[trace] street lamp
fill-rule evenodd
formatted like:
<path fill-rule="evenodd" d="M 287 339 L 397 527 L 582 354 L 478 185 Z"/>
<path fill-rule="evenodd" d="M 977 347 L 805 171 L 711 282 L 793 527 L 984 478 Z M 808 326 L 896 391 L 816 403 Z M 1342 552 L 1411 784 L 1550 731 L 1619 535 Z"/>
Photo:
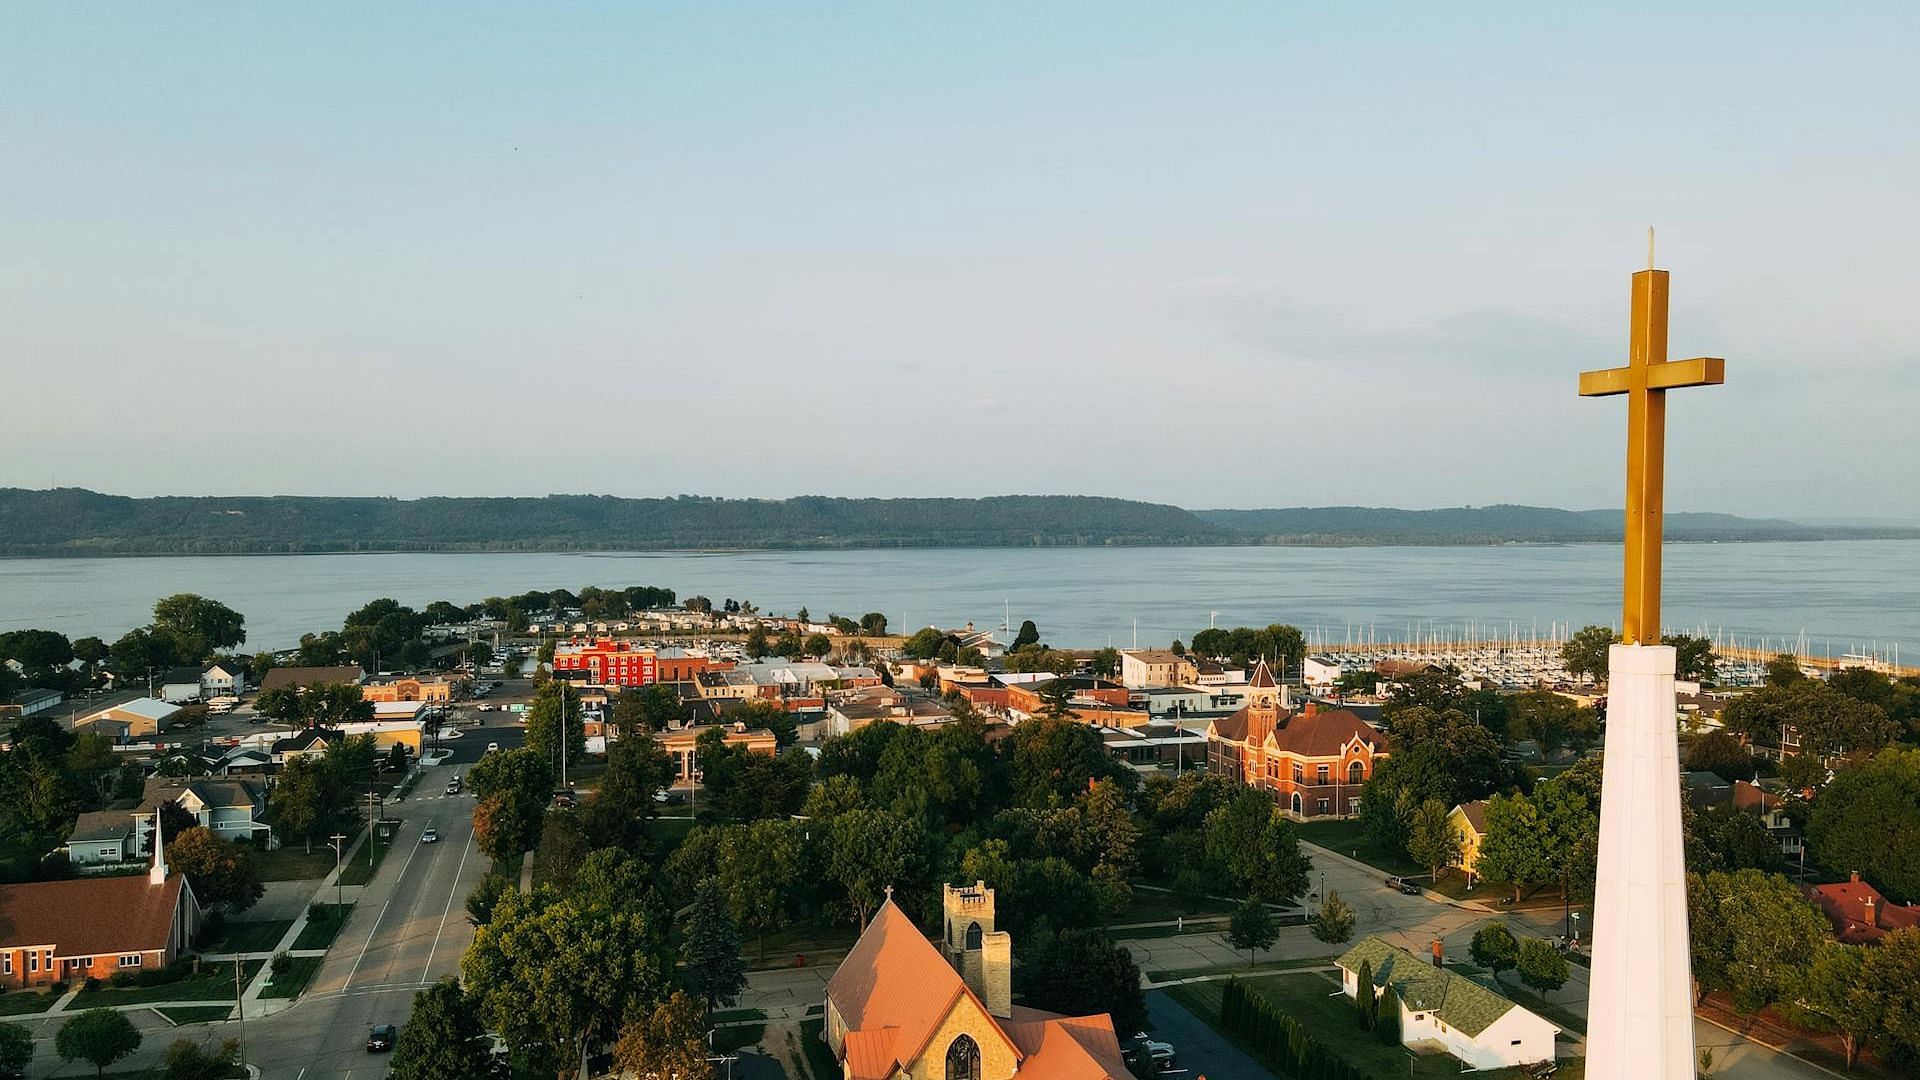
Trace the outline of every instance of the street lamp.
<path fill-rule="evenodd" d="M 1573 912 L 1570 917 L 1571 921 L 1571 938 L 1577 950 L 1579 940 L 1579 921 L 1581 917 L 1578 912 Z"/>
<path fill-rule="evenodd" d="M 340 875 L 342 869 L 343 843 L 346 838 L 344 834 L 337 833 L 332 835 L 331 839 L 336 851 L 336 901 L 337 917 L 344 914 L 343 888 L 340 881 Z"/>

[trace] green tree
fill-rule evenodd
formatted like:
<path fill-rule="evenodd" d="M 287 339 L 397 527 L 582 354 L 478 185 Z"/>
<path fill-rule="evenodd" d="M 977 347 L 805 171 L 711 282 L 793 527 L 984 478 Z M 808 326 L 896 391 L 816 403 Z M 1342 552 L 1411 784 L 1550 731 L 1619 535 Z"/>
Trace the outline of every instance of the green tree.
<path fill-rule="evenodd" d="M 1376 1037 L 1381 1043 L 1388 1045 L 1396 1045 L 1400 1042 L 1401 1024 L 1400 1016 L 1401 1004 L 1397 990 L 1389 983 L 1383 990 L 1375 1009 L 1375 1019 L 1374 1030 Z"/>
<path fill-rule="evenodd" d="M 674 765 L 669 755 L 652 736 L 643 732 L 610 741 L 607 748 L 605 771 L 601 775 L 600 786 L 585 809 L 584 823 L 598 846 L 633 847 L 645 842 L 641 824 L 655 812 L 655 793 L 667 788 L 673 779 Z"/>
<path fill-rule="evenodd" d="M 1539 747 L 1544 757 L 1550 758 L 1562 747 L 1571 745 L 1582 748 L 1590 745 L 1598 738 L 1598 720 L 1592 709 L 1580 705 L 1568 698 L 1550 691 L 1536 690 L 1515 695 L 1511 702 L 1510 729 L 1515 736 L 1533 740 Z"/>
<path fill-rule="evenodd" d="M 1257 951 L 1268 949 L 1278 940 L 1278 928 L 1271 912 L 1264 903 L 1250 898 L 1242 902 L 1232 914 L 1226 936 L 1230 945 L 1236 949 L 1248 951 L 1250 968 L 1254 965 Z"/>
<path fill-rule="evenodd" d="M 395 1044 L 389 1074 L 392 1080 L 461 1080 L 488 1075 L 491 1065 L 485 1033 L 474 1000 L 462 990 L 457 980 L 448 975 L 414 996 L 410 1014 Z"/>
<path fill-rule="evenodd" d="M 265 894 L 250 847 L 244 842 L 226 841 L 205 827 L 195 826 L 184 831 L 166 846 L 166 857 L 172 867 L 185 874 L 196 898 L 204 905 L 232 913 L 246 910 Z"/>
<path fill-rule="evenodd" d="M 826 876 L 843 889 L 858 924 L 864 928 L 887 887 L 907 882 L 914 874 L 921 844 L 920 826 L 889 811 L 862 808 L 843 813 L 830 824 Z"/>
<path fill-rule="evenodd" d="M 1330 890 L 1319 908 L 1309 920 L 1310 933 L 1318 940 L 1331 944 L 1341 944 L 1351 939 L 1355 926 L 1356 918 L 1354 909 L 1340 897 L 1336 891 Z"/>
<path fill-rule="evenodd" d="M 1043 806 L 1054 800 L 1067 801 L 1086 790 L 1091 781 L 1110 777 L 1126 783 L 1130 772 L 1108 753 L 1099 734 L 1089 726 L 1075 721 L 1051 718 L 1037 718 L 1018 724 L 1004 745 L 1015 801 L 1024 806 Z"/>
<path fill-rule="evenodd" d="M 1706 637 L 1682 634 L 1664 635 L 1660 643 L 1676 648 L 1676 677 L 1684 681 L 1713 682 L 1717 673 L 1717 659 L 1714 653 L 1711 640 Z"/>
<path fill-rule="evenodd" d="M 1749 1012 L 1781 999 L 1830 935 L 1827 922 L 1786 878 L 1750 870 L 1689 876 L 1688 901 L 1694 975 L 1701 992 L 1723 989 L 1732 992 L 1736 1007 Z"/>
<path fill-rule="evenodd" d="M 1428 799 L 1438 799 L 1451 805 L 1467 800 L 1457 797 L 1459 786 L 1448 762 L 1436 746 L 1417 744 L 1399 746 L 1383 760 L 1377 760 L 1373 773 L 1364 786 L 1360 814 L 1361 824 L 1368 837 L 1380 846 L 1394 850 L 1405 850 L 1414 812 Z"/>
<path fill-rule="evenodd" d="M 1577 677 L 1587 677 L 1599 682 L 1605 682 L 1608 676 L 1609 648 L 1620 640 L 1610 627 L 1590 625 L 1574 633 L 1562 646 L 1561 659 L 1569 673 Z"/>
<path fill-rule="evenodd" d="M 704 1002 L 708 1017 L 718 1005 L 732 1005 L 747 985 L 746 966 L 742 956 L 740 932 L 728 909 L 725 892 L 720 882 L 707 878 L 696 888 L 681 949 L 682 977 L 688 991 Z"/>
<path fill-rule="evenodd" d="M 1559 879 L 1561 848 L 1557 840 L 1542 823 L 1538 809 L 1527 795 L 1496 796 L 1489 801 L 1485 813 L 1486 830 L 1476 860 L 1476 870 L 1482 878 L 1511 884 L 1517 902 L 1527 890 Z"/>
<path fill-rule="evenodd" d="M 1105 931 L 1095 928 L 1067 928 L 1055 933 L 1037 933 L 1014 972 L 1015 986 L 1021 998 L 1033 1007 L 1069 1015 L 1091 1015 L 1105 1013 L 1111 1016 L 1116 1030 L 1137 1031 L 1148 1024 L 1141 973 L 1129 950 L 1113 941 Z"/>
<path fill-rule="evenodd" d="M 1118 677 L 1121 664 L 1119 651 L 1112 647 L 1106 647 L 1095 651 L 1092 662 L 1092 671 L 1094 675 L 1102 678 L 1113 679 Z"/>
<path fill-rule="evenodd" d="M 1788 1015 L 1800 1025 L 1812 1030 L 1832 1033 L 1841 1038 L 1847 1069 L 1853 1067 L 1860 1047 L 1879 1029 L 1883 1003 L 1866 993 L 1865 980 L 1866 956 L 1863 948 L 1828 940 L 1819 947 L 1808 966 L 1793 979 L 1786 1001 Z"/>
<path fill-rule="evenodd" d="M 1031 645 L 1039 645 L 1040 637 L 1036 624 L 1031 619 L 1022 622 L 1007 651 L 1016 651 Z"/>
<path fill-rule="evenodd" d="M 885 636 L 887 632 L 888 620 L 884 614 L 877 612 L 869 612 L 860 619 L 860 631 L 868 636 L 875 637 Z"/>
<path fill-rule="evenodd" d="M 1449 806 L 1483 796 L 1509 784 L 1510 772 L 1503 759 L 1500 741 L 1486 728 L 1458 709 L 1434 710 L 1419 706 L 1397 712 L 1391 720 L 1391 730 L 1398 746 L 1404 749 L 1426 747 L 1435 752 L 1450 782 L 1450 794 L 1440 799 Z"/>
<path fill-rule="evenodd" d="M 109 651 L 109 665 L 116 675 L 128 680 L 142 680 L 150 673 L 175 665 L 176 659 L 173 640 L 148 628 L 139 628 L 124 634 L 111 645 Z"/>
<path fill-rule="evenodd" d="M 140 1032 L 123 1013 L 107 1008 L 94 1008 L 70 1016 L 57 1031 L 55 1038 L 55 1050 L 64 1061 L 82 1061 L 96 1068 L 96 1075 L 104 1075 L 104 1068 L 135 1052 L 143 1041 Z"/>
<path fill-rule="evenodd" d="M 1432 881 L 1437 882 L 1445 868 L 1454 864 L 1460 858 L 1462 842 L 1450 819 L 1450 807 L 1437 799 L 1429 799 L 1422 803 L 1410 822 L 1407 853 L 1416 862 L 1429 869 Z"/>
<path fill-rule="evenodd" d="M 1870 759 L 1841 768 L 1815 801 L 1807 830 L 1807 842 L 1823 866 L 1840 875 L 1854 869 L 1897 902 L 1920 902 L 1920 749 L 1887 749 Z"/>
<path fill-rule="evenodd" d="M 714 1071 L 708 1060 L 711 1051 L 706 1041 L 706 1028 L 698 1000 L 677 990 L 666 1000 L 655 1004 L 649 1012 L 625 1024 L 614 1047 L 614 1063 L 620 1075 L 646 1080 L 686 1080 L 709 1075 Z"/>
<path fill-rule="evenodd" d="M 1753 755 L 1741 741 L 1723 730 L 1715 730 L 1695 737 L 1688 746 L 1684 760 L 1687 770 L 1713 772 L 1729 783 L 1740 780 L 1751 780 L 1755 774 Z"/>
<path fill-rule="evenodd" d="M 1293 826 L 1267 796 L 1253 789 L 1242 789 L 1231 801 L 1207 814 L 1204 831 L 1204 849 L 1208 858 L 1223 868 L 1235 885 L 1246 897 L 1270 903 L 1289 903 L 1307 891 L 1312 862 L 1302 852 Z"/>
<path fill-rule="evenodd" d="M 466 779 L 476 795 L 474 826 L 477 841 L 483 852 L 496 861 L 517 859 L 538 844 L 545 812 L 553 794 L 554 774 L 552 765 L 535 750 L 523 748 L 488 754 L 471 768 Z"/>
<path fill-rule="evenodd" d="M 557 771 L 560 754 L 561 710 L 564 703 L 568 761 L 578 762 L 585 751 L 585 736 L 580 691 L 555 678 L 539 687 L 526 711 L 525 744 L 527 748 L 554 762 Z"/>
<path fill-rule="evenodd" d="M 34 1056 L 34 1040 L 30 1029 L 18 1023 L 0 1022 L 0 1072 L 23 1074 Z"/>
<path fill-rule="evenodd" d="M 1817 680 L 1802 680 L 1783 685 L 1771 685 L 1739 696 L 1728 704 L 1722 715 L 1726 729 L 1759 745 L 1779 747 L 1783 729 L 1797 733 L 1801 752 L 1825 759 L 1844 754 L 1876 751 L 1895 741 L 1902 732 L 1881 707 L 1856 700 Z"/>
<path fill-rule="evenodd" d="M 1489 969 L 1497 982 L 1502 971 L 1514 969 L 1518 964 L 1521 944 L 1508 926 L 1503 922 L 1490 922 L 1477 929 L 1470 943 L 1470 954 L 1475 963 Z"/>
<path fill-rule="evenodd" d="M 185 662 L 199 662 L 209 659 L 216 650 L 232 649 L 245 642 L 244 616 L 220 603 L 194 594 L 171 595 L 156 602 L 153 609 L 153 629 L 173 639 L 176 657 Z"/>
<path fill-rule="evenodd" d="M 1358 1022 L 1362 1029 L 1370 1031 L 1375 1028 L 1378 1017 L 1378 998 L 1375 993 L 1375 982 L 1370 961 L 1362 960 L 1359 968 L 1356 973 L 1356 992 L 1355 1003 Z"/>
<path fill-rule="evenodd" d="M 1696 810 L 1683 798 L 1683 834 L 1687 868 L 1693 872 L 1728 871 L 1749 868 L 1770 872 L 1782 869 L 1783 861 L 1778 839 L 1771 835 L 1757 814 L 1727 804 Z"/>
<path fill-rule="evenodd" d="M 1797 657 L 1789 653 L 1779 653 L 1770 658 L 1765 665 L 1768 686 L 1779 687 L 1789 686 L 1804 681 L 1808 678 L 1802 671 Z"/>
<path fill-rule="evenodd" d="M 1568 959 L 1544 939 L 1529 937 L 1521 941 L 1517 957 L 1516 967 L 1523 983 L 1543 995 L 1564 985 L 1571 974 Z"/>
<path fill-rule="evenodd" d="M 786 926 L 795 896 L 800 892 L 807 868 L 807 856 L 800 824 L 789 820 L 761 820 L 729 830 L 718 874 L 725 888 L 734 918 L 743 928 L 757 935 L 764 956 L 765 936 Z"/>
<path fill-rule="evenodd" d="M 279 723 L 298 725 L 305 724 L 307 712 L 303 694 L 299 687 L 289 685 L 263 689 L 256 697 L 252 706 L 256 714 Z"/>
<path fill-rule="evenodd" d="M 619 734 L 625 736 L 641 732 L 660 732 L 683 717 L 679 695 L 670 685 L 655 683 L 644 687 L 624 689 L 613 702 L 612 722 Z"/>
<path fill-rule="evenodd" d="M 815 633 L 805 637 L 802 647 L 803 653 L 818 659 L 825 659 L 832 651 L 832 640 L 823 634 Z"/>
<path fill-rule="evenodd" d="M 1875 1007 L 1878 1030 L 1875 1039 L 1882 1047 L 1890 1061 L 1910 1070 L 1920 1063 L 1920 990 L 1920 929 L 1908 928 L 1886 935 L 1877 947 L 1868 950 L 1860 981 L 1860 993 Z"/>
<path fill-rule="evenodd" d="M 463 983 L 475 989 L 480 1020 L 516 1049 L 546 1047 L 554 1074 L 562 1080 L 576 1073 L 584 1049 L 613 1040 L 624 1019 L 636 1015 L 663 996 L 669 980 L 658 955 L 665 928 L 651 923 L 640 906 L 615 907 L 578 899 L 541 887 L 531 897 L 510 889 L 501 896 L 488 923 L 478 928 L 462 962 Z"/>
<path fill-rule="evenodd" d="M 164 1080 L 223 1080 L 231 1075 L 239 1056 L 240 1044 L 237 1039 L 229 1039 L 217 1044 L 197 1043 L 190 1039 L 182 1038 L 175 1041 L 169 1046 L 165 1056 Z"/>

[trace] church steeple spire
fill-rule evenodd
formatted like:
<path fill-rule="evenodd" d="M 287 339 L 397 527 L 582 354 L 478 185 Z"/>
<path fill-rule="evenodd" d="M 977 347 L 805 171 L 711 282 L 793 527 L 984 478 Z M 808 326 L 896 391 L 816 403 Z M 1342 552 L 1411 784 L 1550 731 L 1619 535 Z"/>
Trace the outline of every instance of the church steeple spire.
<path fill-rule="evenodd" d="M 154 852 L 153 862 L 149 872 L 150 883 L 154 885 L 164 884 L 169 873 L 165 862 L 163 830 L 161 819 L 162 815 L 156 810 L 155 819 Z"/>

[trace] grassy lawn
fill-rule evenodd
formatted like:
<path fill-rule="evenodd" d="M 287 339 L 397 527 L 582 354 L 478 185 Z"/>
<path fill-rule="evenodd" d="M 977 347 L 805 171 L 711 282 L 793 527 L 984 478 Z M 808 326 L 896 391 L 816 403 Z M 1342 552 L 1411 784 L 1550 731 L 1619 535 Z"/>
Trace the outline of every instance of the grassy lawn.
<path fill-rule="evenodd" d="M 1211 914 L 1230 915 L 1235 907 L 1231 902 L 1202 897 L 1196 907 L 1190 910 L 1186 904 L 1173 893 L 1155 889 L 1135 888 L 1128 906 L 1113 920 L 1115 924 L 1125 924 L 1162 921 L 1173 921 L 1177 918 Z"/>
<path fill-rule="evenodd" d="M 1360 860 L 1381 870 L 1386 874 L 1401 875 L 1424 875 L 1428 869 L 1415 864 L 1403 851 L 1380 846 L 1368 837 L 1360 820 L 1332 820 L 1296 824 L 1295 828 L 1302 840 Z"/>
<path fill-rule="evenodd" d="M 345 905 L 344 910 L 329 904 L 324 906 L 324 912 L 321 918 L 313 918 L 311 912 L 309 920 L 295 940 L 293 948 L 299 950 L 328 949 L 346 922 L 350 918 L 354 908 L 352 904 Z"/>
<path fill-rule="evenodd" d="M 850 923 L 835 923 L 827 926 L 802 925 L 766 935 L 763 954 L 760 938 L 749 937 L 744 940 L 742 950 L 750 970 L 766 970 L 794 967 L 796 955 L 807 957 L 808 967 L 823 962 L 837 963 L 839 956 L 852 947 L 858 934 Z M 822 954 L 832 954 L 825 959 Z"/>
<path fill-rule="evenodd" d="M 322 965 L 325 957 L 292 957 L 286 974 L 273 977 L 270 983 L 261 990 L 260 998 L 292 998 L 298 996 Z"/>
<path fill-rule="evenodd" d="M 1158 926 L 1116 930 L 1111 932 L 1111 936 L 1115 941 L 1156 939 L 1180 936 L 1197 936 L 1223 933 L 1227 928 L 1227 920 L 1215 917 L 1203 920 L 1188 918 L 1183 930 L 1174 926 Z"/>
<path fill-rule="evenodd" d="M 1459 1077 L 1461 1064 L 1449 1055 L 1437 1054 L 1413 1057 L 1401 1045 L 1384 1045 L 1359 1028 L 1354 1007 L 1344 996 L 1338 996 L 1339 985 L 1332 979 L 1314 972 L 1250 977 L 1243 983 L 1304 1024 L 1325 1047 L 1368 1076 Z M 1166 992 L 1197 1017 L 1219 1030 L 1219 1009 L 1226 982 L 1218 981 L 1169 987 Z M 1491 1080 L 1524 1077 L 1522 1069 L 1505 1069 L 1475 1073 Z M 1559 1077 L 1580 1077 L 1583 1059 L 1569 1059 L 1563 1062 Z"/>
<path fill-rule="evenodd" d="M 657 817 L 646 821 L 646 831 L 649 837 L 658 844 L 663 857 L 676 849 L 684 840 L 696 823 L 692 818 Z M 685 807 L 675 807 L 674 811 L 684 813 Z"/>
<path fill-rule="evenodd" d="M 363 845 L 361 849 L 343 869 L 339 880 L 341 884 L 350 886 L 367 884 L 393 848 L 393 839 L 368 842 L 372 844 L 372 862 L 370 867 L 367 845 Z"/>
<path fill-rule="evenodd" d="M 1232 967 L 1211 969 L 1211 971 L 1231 974 L 1243 981 L 1266 972 L 1285 971 L 1297 972 L 1306 968 L 1332 968 L 1339 954 L 1262 962 L 1252 967 L 1236 962 Z M 1211 973 L 1209 969 L 1188 969 L 1177 970 L 1152 970 L 1144 972 L 1147 979 L 1154 982 L 1161 982 Z"/>
<path fill-rule="evenodd" d="M 19 990 L 0 994 L 0 1016 L 13 1016 L 42 1013 L 51 1007 L 56 998 L 48 993 L 31 990 Z"/>
<path fill-rule="evenodd" d="M 229 1018 L 232 1012 L 232 1007 L 228 1005 L 216 1006 L 188 1006 L 160 1009 L 156 1010 L 175 1024 L 193 1024 L 223 1021 Z"/>
<path fill-rule="evenodd" d="M 752 1020 L 765 1021 L 768 1015 L 762 1010 L 750 1008 L 742 1009 L 723 1010 L 715 1012 L 712 1018 L 713 1023 L 718 1024 Z"/>
<path fill-rule="evenodd" d="M 841 1066 L 834 1058 L 823 1038 L 824 1020 L 819 1017 L 802 1020 L 799 1037 L 803 1058 L 814 1080 L 839 1080 L 842 1074 Z"/>
<path fill-rule="evenodd" d="M 317 846 L 312 853 L 305 852 L 303 844 L 289 843 L 273 852 L 254 850 L 254 861 L 262 882 L 308 880 L 319 880 L 333 870 L 335 863 L 335 853 L 331 845 L 323 847 Z"/>
<path fill-rule="evenodd" d="M 293 924 L 293 920 L 231 922 L 226 925 L 223 938 L 205 951 L 212 952 L 261 952 L 274 950 Z"/>
<path fill-rule="evenodd" d="M 232 1000 L 235 995 L 235 981 L 232 963 L 220 963 L 203 967 L 203 971 L 163 985 L 142 987 L 114 988 L 109 986 L 93 991 L 81 990 L 70 1007 L 76 1010 L 88 1008 L 171 1001 L 207 1001 Z M 243 985 L 250 980 L 265 961 L 244 961 L 241 979 Z"/>

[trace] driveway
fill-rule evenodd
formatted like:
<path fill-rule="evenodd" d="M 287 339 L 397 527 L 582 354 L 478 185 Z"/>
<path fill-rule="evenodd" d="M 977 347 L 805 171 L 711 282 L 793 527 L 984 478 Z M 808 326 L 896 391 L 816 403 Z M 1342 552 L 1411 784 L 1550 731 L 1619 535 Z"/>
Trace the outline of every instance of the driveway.
<path fill-rule="evenodd" d="M 1163 1075 L 1185 1080 L 1273 1080 L 1274 1075 L 1162 991 L 1149 989 L 1145 996 L 1150 1025 L 1156 1039 L 1170 1044 L 1175 1048 L 1179 1069 Z M 1121 1032 L 1123 1045 L 1132 1033 Z"/>

